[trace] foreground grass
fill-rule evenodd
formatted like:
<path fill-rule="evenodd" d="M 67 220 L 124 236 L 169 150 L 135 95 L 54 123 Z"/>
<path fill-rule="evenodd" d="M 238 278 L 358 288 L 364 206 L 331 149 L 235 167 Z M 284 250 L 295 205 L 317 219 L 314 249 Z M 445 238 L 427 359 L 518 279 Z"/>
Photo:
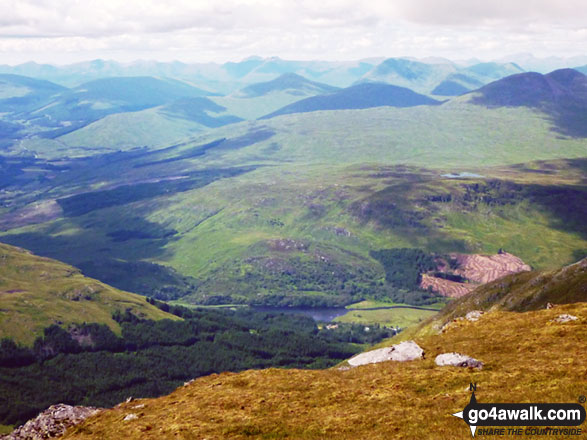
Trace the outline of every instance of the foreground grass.
<path fill-rule="evenodd" d="M 443 334 L 421 337 L 416 340 L 427 352 L 424 360 L 405 363 L 388 362 L 342 371 L 338 370 L 306 371 L 273 369 L 236 374 L 226 373 L 201 378 L 165 397 L 129 402 L 104 412 L 68 432 L 65 439 L 203 439 L 287 438 L 296 439 L 471 439 L 470 431 L 463 421 L 450 415 L 464 408 L 469 399 L 469 382 L 477 383 L 477 401 L 511 403 L 534 402 L 575 402 L 587 387 L 587 358 L 584 351 L 587 334 L 587 303 L 579 303 L 531 313 L 495 312 L 486 314 L 477 323 L 467 322 Z M 486 367 L 482 371 L 434 366 L 434 359 L 437 354 L 451 351 L 464 353 L 483 361 Z M 562 313 L 570 313 L 581 318 L 573 323 L 557 324 L 550 321 Z M 136 420 L 122 421 L 130 412 L 138 416 Z"/>

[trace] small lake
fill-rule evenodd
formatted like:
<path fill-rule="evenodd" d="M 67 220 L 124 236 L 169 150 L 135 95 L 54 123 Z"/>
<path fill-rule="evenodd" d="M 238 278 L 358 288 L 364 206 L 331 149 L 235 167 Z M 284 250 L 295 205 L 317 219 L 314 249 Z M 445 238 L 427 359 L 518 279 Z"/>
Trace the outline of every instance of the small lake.
<path fill-rule="evenodd" d="M 347 313 L 349 310 L 342 307 L 336 308 L 310 308 L 288 307 L 275 307 L 255 306 L 251 307 L 253 310 L 267 313 L 284 314 L 291 314 L 307 316 L 312 318 L 317 322 L 332 322 L 334 319 Z"/>
<path fill-rule="evenodd" d="M 443 174 L 442 177 L 451 178 L 449 179 L 469 178 L 480 178 L 484 177 L 483 175 L 467 172 L 461 172 L 459 173 L 455 173 Z"/>
<path fill-rule="evenodd" d="M 392 306 L 368 308 L 345 308 L 341 307 L 333 308 L 311 308 L 289 307 L 276 307 L 254 306 L 252 310 L 268 313 L 281 314 L 293 314 L 307 316 L 312 318 L 317 322 L 331 322 L 336 318 L 344 315 L 350 311 L 361 311 L 384 310 L 403 308 L 425 310 L 437 312 L 439 310 L 424 307 L 412 306 Z"/>

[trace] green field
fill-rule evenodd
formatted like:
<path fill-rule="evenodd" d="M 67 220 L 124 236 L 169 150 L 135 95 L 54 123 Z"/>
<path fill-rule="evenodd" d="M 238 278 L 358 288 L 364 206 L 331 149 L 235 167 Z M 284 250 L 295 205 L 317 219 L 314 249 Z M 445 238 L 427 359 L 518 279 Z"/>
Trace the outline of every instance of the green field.
<path fill-rule="evenodd" d="M 381 301 L 366 300 L 358 303 L 351 304 L 345 307 L 348 309 L 366 309 L 387 307 L 402 306 L 409 306 L 409 304 L 401 303 L 397 303 Z M 425 307 L 429 309 L 441 310 L 451 300 L 445 300 L 435 303 L 431 304 L 427 304 Z"/>
<path fill-rule="evenodd" d="M 372 324 L 376 324 L 404 328 L 413 326 L 422 322 L 426 319 L 436 314 L 438 312 L 413 309 L 403 309 L 372 310 L 350 311 L 343 316 L 336 318 L 335 322 L 364 324 L 367 325 Z"/>
<path fill-rule="evenodd" d="M 409 304 L 396 303 L 383 301 L 370 300 L 366 300 L 358 303 L 350 304 L 345 308 L 352 309 L 348 313 L 335 319 L 336 322 L 353 323 L 368 325 L 371 324 L 378 324 L 393 327 L 399 327 L 401 328 L 412 327 L 435 315 L 437 312 L 433 311 L 410 308 Z M 442 310 L 449 301 L 441 301 L 436 303 L 428 304 L 424 307 L 427 309 L 434 309 L 438 311 Z M 373 310 L 368 309 L 392 307 L 402 307 L 400 308 Z"/>

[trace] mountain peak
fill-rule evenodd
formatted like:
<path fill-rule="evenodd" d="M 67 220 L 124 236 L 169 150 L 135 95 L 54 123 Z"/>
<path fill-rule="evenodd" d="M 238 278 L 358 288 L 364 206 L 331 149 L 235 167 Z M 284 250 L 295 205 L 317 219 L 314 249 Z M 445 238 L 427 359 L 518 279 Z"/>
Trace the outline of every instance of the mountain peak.
<path fill-rule="evenodd" d="M 583 81 L 583 82 L 587 80 L 587 76 L 581 72 L 577 70 L 570 68 L 562 68 L 554 71 L 546 75 L 547 78 L 551 78 L 559 83 L 569 86 L 576 81 Z"/>
<path fill-rule="evenodd" d="M 361 109 L 384 106 L 403 107 L 410 107 L 420 105 L 438 105 L 440 102 L 426 96 L 417 93 L 407 88 L 382 83 L 372 82 L 364 82 L 329 94 L 307 98 L 284 107 L 277 111 L 263 117 L 264 119 L 286 114 L 299 113 L 323 110 Z"/>
<path fill-rule="evenodd" d="M 549 115 L 557 130 L 564 134 L 579 137 L 587 137 L 587 76 L 576 70 L 567 68 L 557 70 L 545 75 L 535 72 L 528 72 L 512 75 L 489 84 L 475 91 L 470 102 L 476 105 L 481 105 L 489 107 L 527 107 L 539 110 Z"/>

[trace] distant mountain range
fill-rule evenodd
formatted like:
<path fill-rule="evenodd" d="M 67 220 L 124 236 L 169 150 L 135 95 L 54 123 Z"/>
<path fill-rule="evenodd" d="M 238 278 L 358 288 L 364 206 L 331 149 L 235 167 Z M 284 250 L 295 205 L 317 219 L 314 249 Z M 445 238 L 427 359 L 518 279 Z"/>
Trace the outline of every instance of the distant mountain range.
<path fill-rule="evenodd" d="M 192 133 L 203 128 L 216 127 L 242 120 L 237 117 L 226 115 L 214 117 L 227 109 L 205 98 L 214 94 L 175 79 L 146 77 L 116 77 L 97 79 L 69 89 L 51 82 L 17 75 L 7 74 L 0 76 L 0 112 L 5 113 L 0 122 L 1 146 L 10 146 L 14 141 L 36 137 L 55 139 L 84 128 L 101 119 L 100 132 L 109 134 L 120 146 L 120 140 L 140 145 L 149 144 L 131 132 L 141 125 L 146 134 L 160 141 L 165 139 L 151 133 L 144 125 L 145 115 L 130 116 L 132 113 L 160 107 L 159 111 L 149 113 L 150 125 L 164 131 L 170 130 L 170 136 Z M 76 139 L 77 145 L 94 147 L 93 143 L 94 135 L 87 139 L 80 134 L 67 138 L 66 143 Z M 125 114 L 125 125 L 115 130 L 108 126 L 112 120 L 116 126 L 119 114 Z M 180 119 L 185 127 L 179 131 L 175 129 L 178 123 L 172 119 Z M 152 118 L 160 112 L 166 119 Z M 185 126 L 186 122 L 197 125 Z M 109 145 L 108 139 L 102 139 Z"/>
<path fill-rule="evenodd" d="M 420 93 L 445 96 L 456 96 L 477 88 L 494 80 L 513 74 L 523 72 L 522 68 L 512 63 L 501 64 L 495 63 L 480 63 L 467 67 L 461 67 L 454 63 L 425 63 L 412 60 L 391 58 L 384 61 L 362 77 L 361 81 L 383 82 L 410 88 Z"/>
<path fill-rule="evenodd" d="M 232 75 L 232 80 L 248 80 L 252 78 L 273 77 L 269 80 L 246 85 L 227 95 L 209 91 L 213 87 L 195 87 L 196 80 L 143 76 L 119 76 L 95 79 L 70 88 L 49 81 L 12 74 L 0 74 L 0 146 L 16 154 L 39 154 L 41 150 L 77 155 L 96 154 L 92 151 L 114 151 L 142 146 L 152 148 L 165 147 L 176 141 L 209 129 L 246 120 L 322 110 L 361 109 L 380 106 L 407 107 L 422 105 L 437 105 L 443 100 L 478 90 L 474 104 L 493 106 L 526 106 L 546 112 L 563 134 L 582 137 L 587 131 L 585 119 L 584 74 L 572 69 L 561 70 L 545 75 L 524 71 L 516 64 L 478 63 L 465 67 L 437 59 L 426 62 L 404 59 L 388 59 L 367 69 L 367 62 L 358 70 L 348 64 L 292 62 L 278 59 L 252 59 L 241 62 L 223 65 L 220 79 Z M 327 77 L 335 71 L 353 71 L 357 79 L 352 86 L 341 88 L 290 72 L 274 74 L 296 68 L 310 75 Z M 94 62 L 76 66 L 77 70 L 89 69 L 91 74 L 110 72 L 120 73 L 138 70 L 140 65 L 133 65 L 134 70 L 112 62 Z M 156 63 L 144 64 L 144 68 L 174 74 L 187 71 L 187 65 Z M 41 68 L 37 65 L 16 66 L 42 72 L 65 72 L 64 68 Z M 319 66 L 325 70 L 319 75 Z"/>
<path fill-rule="evenodd" d="M 505 76 L 526 71 L 549 72 L 556 69 L 587 65 L 587 57 L 541 59 L 523 54 L 489 62 L 475 60 L 455 62 L 441 58 L 414 59 L 408 58 L 375 58 L 352 61 L 306 61 L 286 60 L 276 57 L 263 58 L 251 57 L 238 62 L 216 63 L 196 63 L 141 61 L 126 64 L 105 60 L 95 60 L 63 66 L 56 66 L 31 62 L 15 66 L 0 65 L 0 73 L 15 74 L 48 80 L 70 88 L 95 79 L 125 76 L 144 76 L 172 78 L 188 82 L 206 90 L 226 95 L 252 84 L 270 81 L 286 73 L 295 73 L 311 80 L 338 87 L 347 87 L 359 81 L 385 82 L 410 88 L 420 93 L 431 93 L 445 81 L 453 81 L 470 90 Z M 452 88 L 444 86 L 437 90 L 438 94 L 446 93 L 449 97 L 461 92 L 463 88 Z"/>
<path fill-rule="evenodd" d="M 564 68 L 576 68 L 574 67 L 587 64 L 587 55 L 570 57 L 551 56 L 547 57 L 537 57 L 529 53 L 521 53 L 503 57 L 494 61 L 501 63 L 506 63 L 513 62 L 520 66 L 527 71 L 533 71 L 541 73 L 545 73 Z"/>

